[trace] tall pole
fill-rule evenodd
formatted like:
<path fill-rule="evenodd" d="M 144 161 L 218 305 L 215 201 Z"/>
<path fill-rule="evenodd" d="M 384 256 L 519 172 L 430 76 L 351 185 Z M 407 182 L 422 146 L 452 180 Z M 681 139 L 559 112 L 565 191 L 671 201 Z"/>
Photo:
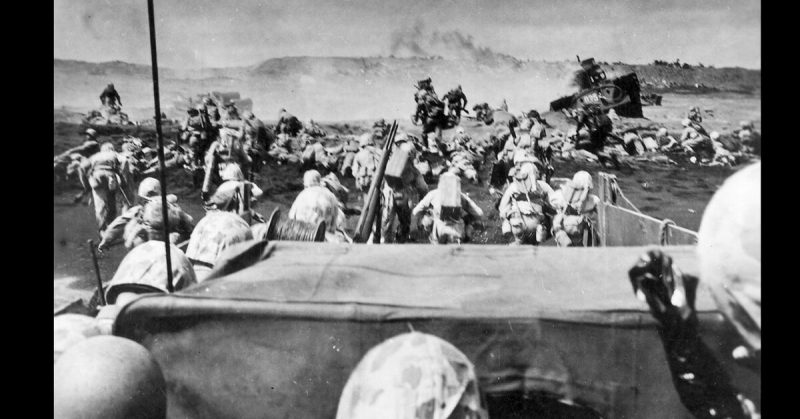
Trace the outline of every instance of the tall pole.
<path fill-rule="evenodd" d="M 163 231 L 167 272 L 167 289 L 170 293 L 174 291 L 172 274 L 171 259 L 167 194 L 166 172 L 163 139 L 161 124 L 161 116 L 159 92 L 157 58 L 156 39 L 153 0 L 148 0 L 148 11 L 150 39 L 153 86 L 158 150 L 158 157 L 160 169 L 159 174 L 161 186 L 162 215 L 163 221 Z"/>

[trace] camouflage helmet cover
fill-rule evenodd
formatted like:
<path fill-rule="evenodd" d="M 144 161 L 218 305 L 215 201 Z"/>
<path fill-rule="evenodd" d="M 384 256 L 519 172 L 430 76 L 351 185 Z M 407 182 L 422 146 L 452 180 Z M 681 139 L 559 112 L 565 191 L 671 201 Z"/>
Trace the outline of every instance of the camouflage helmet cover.
<path fill-rule="evenodd" d="M 471 418 L 485 417 L 485 412 L 482 408 L 478 385 L 473 365 L 465 355 L 453 345 L 433 335 L 411 332 L 391 338 L 369 350 L 351 374 L 340 397 L 336 419 L 382 418 L 397 419 L 445 419 L 457 412 L 456 417 Z"/>
<path fill-rule="evenodd" d="M 138 190 L 138 196 L 145 199 L 151 199 L 161 194 L 161 188 L 160 181 L 152 177 L 147 177 L 140 182 Z"/>
<path fill-rule="evenodd" d="M 134 292 L 138 293 L 159 292 L 167 293 L 167 275 L 164 242 L 160 241 L 148 241 L 132 249 L 125 257 L 120 264 L 106 291 L 106 298 L 109 304 L 114 304 L 118 295 L 123 292 Z M 170 244 L 170 251 L 173 282 L 173 289 L 177 291 L 197 282 L 192 266 L 185 254 L 177 247 Z"/>
<path fill-rule="evenodd" d="M 191 235 L 186 254 L 190 259 L 212 265 L 215 263 L 220 253 L 228 247 L 233 244 L 251 240 L 253 236 L 248 223 L 238 215 L 230 212 L 222 211 L 209 211 L 197 224 Z"/>

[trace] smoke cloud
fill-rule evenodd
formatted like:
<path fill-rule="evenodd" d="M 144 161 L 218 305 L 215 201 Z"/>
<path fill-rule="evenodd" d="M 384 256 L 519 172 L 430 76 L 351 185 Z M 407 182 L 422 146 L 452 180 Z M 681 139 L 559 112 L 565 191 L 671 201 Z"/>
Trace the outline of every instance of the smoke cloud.
<path fill-rule="evenodd" d="M 419 57 L 440 57 L 449 59 L 470 60 L 484 64 L 512 63 L 518 65 L 522 62 L 510 55 L 497 52 L 489 47 L 476 45 L 473 37 L 456 30 L 450 31 L 438 31 L 426 32 L 424 23 L 418 20 L 413 26 L 399 29 L 393 33 L 391 37 L 390 54 L 395 56 L 404 57 L 414 56 Z"/>

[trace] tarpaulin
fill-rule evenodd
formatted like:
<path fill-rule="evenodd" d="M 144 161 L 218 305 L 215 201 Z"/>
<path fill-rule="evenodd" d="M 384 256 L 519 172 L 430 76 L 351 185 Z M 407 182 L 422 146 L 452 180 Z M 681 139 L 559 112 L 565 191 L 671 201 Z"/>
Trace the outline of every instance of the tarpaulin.
<path fill-rule="evenodd" d="M 327 244 L 292 242 L 253 242 L 241 245 L 243 253 L 229 257 L 233 267 L 220 267 L 224 275 L 172 295 L 144 296 L 122 309 L 113 333 L 139 341 L 151 351 L 163 369 L 169 386 L 169 417 L 308 418 L 334 417 L 341 392 L 351 371 L 367 351 L 387 338 L 413 329 L 441 337 L 459 348 L 475 365 L 482 392 L 488 395 L 544 392 L 590 407 L 606 418 L 689 418 L 673 387 L 662 346 L 647 307 L 635 298 L 626 273 L 646 247 L 590 248 L 542 248 L 481 245 L 465 246 Z M 730 351 L 738 344 L 734 330 L 722 320 L 707 292 L 701 288 L 697 300 L 702 333 L 722 361 L 729 365 Z M 734 366 L 734 381 L 760 402 L 759 376 Z M 693 247 L 674 247 L 667 250 L 681 269 L 692 274 L 696 269 Z M 266 259 L 249 265 L 244 259 Z"/>

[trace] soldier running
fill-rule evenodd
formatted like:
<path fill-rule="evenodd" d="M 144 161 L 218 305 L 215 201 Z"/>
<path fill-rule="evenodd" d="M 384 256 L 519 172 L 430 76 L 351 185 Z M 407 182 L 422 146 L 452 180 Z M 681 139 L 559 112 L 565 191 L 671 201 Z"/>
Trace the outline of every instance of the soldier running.
<path fill-rule="evenodd" d="M 445 101 L 447 102 L 448 112 L 451 115 L 455 115 L 456 120 L 460 120 L 462 110 L 466 112 L 466 107 L 468 102 L 467 98 L 462 90 L 461 85 L 459 85 L 454 89 L 449 91 L 444 97 Z"/>

